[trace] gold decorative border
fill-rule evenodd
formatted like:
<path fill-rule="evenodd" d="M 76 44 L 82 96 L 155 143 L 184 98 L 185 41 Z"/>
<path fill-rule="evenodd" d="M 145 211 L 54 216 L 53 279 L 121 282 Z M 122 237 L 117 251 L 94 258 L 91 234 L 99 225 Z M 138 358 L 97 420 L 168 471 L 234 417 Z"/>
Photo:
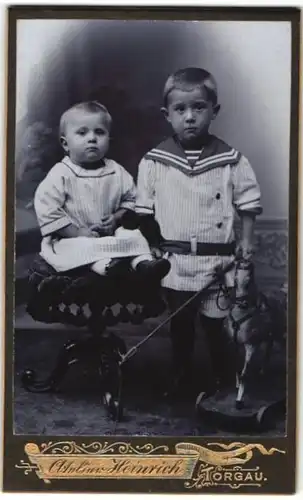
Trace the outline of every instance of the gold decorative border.
<path fill-rule="evenodd" d="M 95 441 L 89 444 L 78 444 L 73 441 L 66 441 L 54 442 L 50 441 L 39 446 L 34 443 L 26 443 L 24 450 L 30 462 L 22 460 L 15 467 L 23 470 L 26 476 L 34 470 L 38 477 L 48 484 L 53 480 L 73 479 L 183 479 L 185 489 L 201 489 L 207 487 L 219 487 L 226 486 L 232 489 L 238 489 L 245 486 L 261 487 L 267 480 L 259 466 L 252 468 L 243 468 L 254 456 L 255 451 L 266 456 L 270 456 L 276 453 L 286 454 L 284 450 L 273 448 L 268 449 L 260 443 L 248 443 L 236 442 L 228 444 L 218 443 L 209 443 L 205 446 L 185 442 L 177 443 L 173 452 L 165 445 L 154 446 L 150 442 L 143 445 L 135 445 L 125 442 L 103 443 Z"/>

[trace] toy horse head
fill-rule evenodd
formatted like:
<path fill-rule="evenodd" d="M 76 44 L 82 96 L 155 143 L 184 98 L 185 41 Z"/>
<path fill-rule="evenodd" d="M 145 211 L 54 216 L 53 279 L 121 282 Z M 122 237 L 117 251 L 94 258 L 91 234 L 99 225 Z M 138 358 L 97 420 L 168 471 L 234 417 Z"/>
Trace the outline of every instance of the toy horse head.
<path fill-rule="evenodd" d="M 254 267 L 253 262 L 242 259 L 236 262 L 235 282 L 234 293 L 235 302 L 239 304 L 255 305 L 257 298 L 257 293 L 255 281 L 254 276 Z"/>

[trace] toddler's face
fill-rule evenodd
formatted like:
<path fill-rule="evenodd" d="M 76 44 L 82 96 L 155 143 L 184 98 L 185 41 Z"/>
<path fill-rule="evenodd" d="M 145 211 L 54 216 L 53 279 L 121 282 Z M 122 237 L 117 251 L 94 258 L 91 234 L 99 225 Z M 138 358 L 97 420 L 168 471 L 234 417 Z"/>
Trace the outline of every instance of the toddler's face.
<path fill-rule="evenodd" d="M 77 164 L 81 165 L 96 162 L 103 158 L 108 151 L 109 143 L 109 125 L 105 114 L 101 113 L 92 113 L 80 110 L 78 110 L 72 113 L 65 128 L 65 135 L 61 138 L 62 144 L 65 150 L 69 155 L 70 159 Z"/>
<path fill-rule="evenodd" d="M 185 146 L 189 146 L 198 142 L 208 131 L 211 122 L 216 116 L 218 111 L 218 107 L 214 106 L 212 102 L 208 100 L 207 94 L 203 88 L 196 87 L 191 90 L 187 90 L 173 89 L 168 96 L 168 103 L 167 108 L 162 108 L 168 122 L 170 123 L 180 142 Z"/>

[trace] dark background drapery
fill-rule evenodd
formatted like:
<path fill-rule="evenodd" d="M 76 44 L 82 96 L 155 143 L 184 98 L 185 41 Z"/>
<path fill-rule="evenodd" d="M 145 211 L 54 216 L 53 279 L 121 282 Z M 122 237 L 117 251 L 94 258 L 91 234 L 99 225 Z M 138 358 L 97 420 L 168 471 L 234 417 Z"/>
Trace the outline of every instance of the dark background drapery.
<path fill-rule="evenodd" d="M 288 194 L 290 95 L 290 30 L 286 23 L 155 21 L 112 21 L 98 20 L 66 21 L 57 38 L 55 28 L 64 21 L 37 20 L 30 23 L 40 24 L 40 40 L 35 36 L 33 24 L 31 26 L 34 45 L 30 45 L 30 35 L 24 41 L 21 35 L 18 43 L 29 44 L 21 62 L 31 68 L 28 81 L 23 81 L 20 74 L 17 90 L 17 100 L 23 96 L 26 110 L 17 124 L 16 159 L 18 201 L 28 202 L 32 198 L 35 187 L 52 165 L 63 156 L 57 136 L 58 122 L 63 111 L 76 102 L 96 99 L 108 106 L 114 121 L 111 146 L 109 155 L 128 169 L 136 179 L 138 163 L 143 154 L 170 132 L 160 112 L 162 101 L 162 89 L 167 76 L 178 68 L 192 65 L 205 67 L 213 73 L 218 82 L 221 111 L 212 130 L 248 157 L 257 175 L 263 194 L 264 216 L 286 218 L 287 214 Z M 52 41 L 45 48 L 43 27 L 48 28 L 51 21 L 54 25 Z M 34 60 L 39 52 L 39 42 L 43 48 L 39 63 Z"/>

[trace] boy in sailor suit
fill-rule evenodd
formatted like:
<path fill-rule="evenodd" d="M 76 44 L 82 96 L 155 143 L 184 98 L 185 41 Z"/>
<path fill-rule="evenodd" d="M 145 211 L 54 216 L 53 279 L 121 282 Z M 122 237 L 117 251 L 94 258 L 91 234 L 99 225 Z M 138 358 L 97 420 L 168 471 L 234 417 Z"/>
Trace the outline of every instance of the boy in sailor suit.
<path fill-rule="evenodd" d="M 170 252 L 171 270 L 162 281 L 170 310 L 174 311 L 210 280 L 217 265 L 225 265 L 235 259 L 235 246 L 234 221 L 236 212 L 241 220 L 240 250 L 245 258 L 251 258 L 254 220 L 256 215 L 261 213 L 260 190 L 254 173 L 247 159 L 238 151 L 210 133 L 209 128 L 219 111 L 216 81 L 210 73 L 201 68 L 187 68 L 178 71 L 169 77 L 165 85 L 163 114 L 173 130 L 173 135 L 146 154 L 140 162 L 138 176 L 136 210 L 142 219 L 141 230 L 159 256 L 164 251 Z M 201 298 L 192 302 L 172 319 L 170 327 L 173 359 L 173 377 L 171 391 L 176 394 L 189 383 L 194 349 L 195 321 L 198 311 L 208 343 L 215 377 L 208 390 L 214 390 L 225 379 L 228 362 L 223 324 L 224 318 L 227 314 L 228 304 L 223 296 L 218 300 L 218 288 L 213 288 L 201 302 Z M 233 286 L 233 271 L 226 276 L 226 286 Z"/>
<path fill-rule="evenodd" d="M 120 273 L 126 266 L 121 264 L 122 257 L 126 257 L 134 270 L 143 276 L 161 279 L 169 270 L 169 261 L 162 259 L 157 262 L 151 255 L 148 243 L 138 229 L 131 230 L 132 222 L 132 213 L 135 217 L 135 187 L 131 175 L 119 164 L 105 156 L 108 150 L 111 124 L 111 117 L 107 109 L 98 102 L 86 102 L 75 105 L 62 115 L 60 123 L 60 139 L 66 156 L 53 167 L 38 187 L 35 194 L 35 208 L 42 235 L 41 255 L 57 272 L 63 272 L 83 266 L 90 266 L 93 271 L 101 275 Z"/>

